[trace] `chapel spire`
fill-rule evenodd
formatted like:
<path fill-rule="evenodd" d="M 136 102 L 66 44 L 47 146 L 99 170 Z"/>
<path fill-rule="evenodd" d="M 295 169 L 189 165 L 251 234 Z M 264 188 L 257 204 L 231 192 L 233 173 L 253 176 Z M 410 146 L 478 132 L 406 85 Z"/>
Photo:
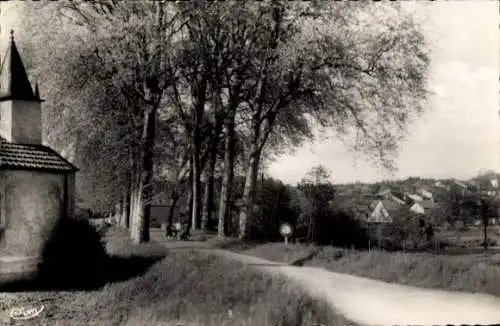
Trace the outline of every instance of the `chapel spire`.
<path fill-rule="evenodd" d="M 0 72 L 0 101 L 9 100 L 39 101 L 33 92 L 31 84 L 29 80 L 23 63 L 14 39 L 14 31 L 10 30 L 10 40 L 8 48 L 2 62 Z"/>

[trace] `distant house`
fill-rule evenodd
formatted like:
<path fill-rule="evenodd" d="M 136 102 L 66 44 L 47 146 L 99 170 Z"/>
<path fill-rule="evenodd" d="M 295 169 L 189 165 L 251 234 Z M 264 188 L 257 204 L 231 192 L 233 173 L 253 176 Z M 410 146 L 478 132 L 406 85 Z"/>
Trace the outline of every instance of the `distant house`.
<path fill-rule="evenodd" d="M 450 188 L 447 184 L 446 186 L 442 181 L 438 181 L 433 185 L 436 187 L 442 188 L 448 190 L 450 190 Z"/>
<path fill-rule="evenodd" d="M 392 194 L 392 193 L 391 189 L 387 188 L 384 188 L 374 195 L 382 199 L 388 199 Z"/>
<path fill-rule="evenodd" d="M 421 188 L 417 190 L 417 194 L 425 200 L 433 200 L 433 194 L 429 191 L 425 189 Z"/>
<path fill-rule="evenodd" d="M 421 201 L 412 203 L 409 209 L 411 211 L 418 214 L 427 214 L 428 212 L 436 207 L 435 203 L 429 200 L 425 200 Z"/>
<path fill-rule="evenodd" d="M 418 214 L 425 214 L 425 210 L 420 203 L 415 203 L 411 205 L 409 209 L 410 211 L 415 213 Z"/>
<path fill-rule="evenodd" d="M 481 193 L 488 196 L 493 196 L 497 195 L 499 190 L 498 187 L 498 180 L 494 179 L 492 179 L 485 185 L 484 189 L 482 186 L 481 189 Z"/>
<path fill-rule="evenodd" d="M 454 180 L 454 184 L 464 189 L 468 189 L 468 187 L 465 183 L 458 181 Z"/>
<path fill-rule="evenodd" d="M 375 203 L 372 213 L 371 211 L 370 218 L 366 221 L 369 223 L 393 223 L 394 215 L 403 205 L 392 200 L 382 200 Z"/>
<path fill-rule="evenodd" d="M 454 179 L 453 184 L 456 188 L 457 185 L 460 189 L 462 196 L 464 196 L 469 189 L 469 186 L 462 182 L 460 182 L 455 180 Z"/>
<path fill-rule="evenodd" d="M 388 199 L 383 201 L 372 196 L 358 196 L 349 198 L 345 197 L 341 199 L 337 198 L 337 201 L 341 200 L 340 206 L 353 215 L 354 218 L 365 223 L 389 223 L 393 222 L 394 212 L 398 210 L 403 205 Z"/>
<path fill-rule="evenodd" d="M 402 199 L 394 195 L 391 195 L 388 199 L 393 201 L 401 205 L 405 204 L 406 202 Z"/>
<path fill-rule="evenodd" d="M 407 194 L 406 196 L 410 201 L 415 202 L 422 202 L 424 199 L 421 197 L 417 195 L 413 194 Z"/>
<path fill-rule="evenodd" d="M 380 200 L 388 200 L 393 201 L 399 204 L 405 204 L 405 201 L 399 197 L 402 197 L 402 194 L 400 194 L 388 188 L 385 188 L 380 191 L 374 195 L 374 196 Z"/>

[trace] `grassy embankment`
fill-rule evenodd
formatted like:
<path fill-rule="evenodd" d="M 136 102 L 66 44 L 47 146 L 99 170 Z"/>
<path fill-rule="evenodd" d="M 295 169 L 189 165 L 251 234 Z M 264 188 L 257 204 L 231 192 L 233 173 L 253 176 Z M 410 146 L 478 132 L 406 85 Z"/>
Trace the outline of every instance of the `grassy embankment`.
<path fill-rule="evenodd" d="M 169 252 L 162 247 L 153 243 L 135 246 L 128 241 L 125 232 L 115 230 L 107 239 L 107 247 L 109 252 L 125 258 L 135 256 L 147 257 L 166 255 L 163 259 L 153 265 L 144 273 L 127 280 L 108 284 L 96 291 L 22 292 L 0 294 L 1 324 L 9 324 L 8 311 L 15 306 L 46 305 L 41 315 L 31 320 L 23 321 L 22 325 L 204 325 L 274 325 L 290 326 L 319 324 L 332 325 L 350 325 L 343 318 L 336 315 L 323 301 L 312 298 L 300 289 L 282 278 L 268 275 L 238 263 L 205 253 L 193 251 Z"/>

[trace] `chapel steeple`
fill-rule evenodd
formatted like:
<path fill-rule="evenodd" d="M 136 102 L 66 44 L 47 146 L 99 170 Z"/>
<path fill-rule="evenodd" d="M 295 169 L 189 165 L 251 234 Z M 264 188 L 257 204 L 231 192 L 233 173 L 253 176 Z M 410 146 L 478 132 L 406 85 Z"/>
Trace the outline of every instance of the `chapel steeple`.
<path fill-rule="evenodd" d="M 15 42 L 13 30 L 11 32 L 9 46 L 3 58 L 0 69 L 0 135 L 6 142 L 21 144 L 42 145 L 42 139 L 41 104 L 44 101 L 40 97 L 37 83 L 34 92 L 28 77 L 25 67 L 23 63 Z"/>
<path fill-rule="evenodd" d="M 36 101 L 40 101 L 39 100 L 34 93 L 23 63 L 14 39 L 14 31 L 10 30 L 10 40 L 8 48 L 2 62 L 0 72 L 0 101 L 9 100 Z"/>

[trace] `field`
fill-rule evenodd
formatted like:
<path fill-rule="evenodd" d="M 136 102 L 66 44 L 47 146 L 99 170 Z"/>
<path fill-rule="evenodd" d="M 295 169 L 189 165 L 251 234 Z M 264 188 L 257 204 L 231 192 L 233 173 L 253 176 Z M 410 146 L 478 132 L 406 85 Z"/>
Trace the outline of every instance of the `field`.
<path fill-rule="evenodd" d="M 90 291 L 29 292 L 1 293 L 0 307 L 2 319 L 0 324 L 9 324 L 8 311 L 14 307 L 45 304 L 43 313 L 34 319 L 23 322 L 23 325 L 185 325 L 271 325 L 288 326 L 321 324 L 330 325 L 353 325 L 337 315 L 322 301 L 311 297 L 283 278 L 268 275 L 238 263 L 199 251 L 190 250 L 170 252 L 160 245 L 153 243 L 137 246 L 130 245 L 125 232 L 116 229 L 106 237 L 108 251 L 123 258 L 138 257 L 156 259 L 160 256 L 165 257 L 155 263 L 145 272 L 123 281 L 108 284 L 98 290 Z"/>
<path fill-rule="evenodd" d="M 329 247 L 318 247 L 313 245 L 297 244 L 290 244 L 286 247 L 281 243 L 269 243 L 241 251 L 242 253 L 258 257 L 296 265 L 322 267 L 335 272 L 345 273 L 385 281 L 427 288 L 486 293 L 500 296 L 500 253 L 493 251 L 489 253 L 450 255 L 446 254 L 389 252 L 377 251 L 362 251 Z"/>

